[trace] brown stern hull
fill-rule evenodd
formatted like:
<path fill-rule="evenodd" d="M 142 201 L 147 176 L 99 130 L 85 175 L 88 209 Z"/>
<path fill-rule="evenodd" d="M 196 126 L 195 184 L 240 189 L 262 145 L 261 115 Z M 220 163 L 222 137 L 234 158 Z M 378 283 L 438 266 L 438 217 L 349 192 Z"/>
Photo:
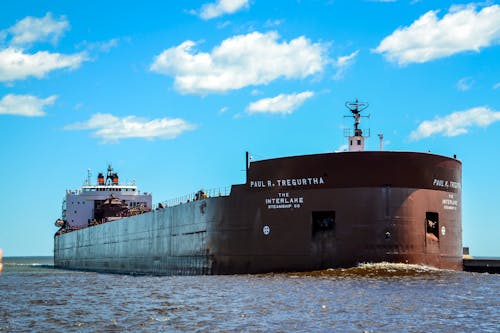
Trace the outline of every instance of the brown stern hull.
<path fill-rule="evenodd" d="M 256 273 L 260 272 L 323 269 L 334 267 L 347 267 L 366 262 L 391 262 L 428 265 L 439 268 L 462 270 L 461 189 L 461 164 L 458 160 L 437 155 L 401 152 L 356 152 L 289 157 L 250 163 L 247 184 L 233 187 L 224 217 L 216 227 L 211 249 L 214 260 L 212 269 L 214 273 Z"/>

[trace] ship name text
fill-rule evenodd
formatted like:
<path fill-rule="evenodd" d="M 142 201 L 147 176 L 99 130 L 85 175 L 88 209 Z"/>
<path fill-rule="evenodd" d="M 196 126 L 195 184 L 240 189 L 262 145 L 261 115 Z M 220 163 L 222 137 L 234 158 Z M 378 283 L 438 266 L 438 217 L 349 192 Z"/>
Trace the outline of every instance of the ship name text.
<path fill-rule="evenodd" d="M 448 195 L 448 198 L 442 199 L 442 201 L 443 209 L 448 210 L 457 210 L 458 204 L 458 200 L 455 199 L 453 194 Z"/>
<path fill-rule="evenodd" d="M 441 187 L 445 188 L 460 189 L 461 187 L 461 183 L 459 182 L 450 181 L 446 180 L 438 179 L 434 179 L 433 182 L 433 186 Z"/>
<path fill-rule="evenodd" d="M 304 202 L 304 197 L 291 197 L 289 193 L 285 192 L 286 193 L 278 193 L 278 197 L 268 198 L 264 199 L 268 209 L 287 209 L 294 208 L 299 209 Z"/>
<path fill-rule="evenodd" d="M 283 187 L 303 186 L 316 185 L 320 185 L 325 184 L 325 180 L 321 177 L 306 177 L 302 178 L 281 179 L 271 180 L 266 180 L 268 181 L 260 180 L 250 180 L 250 188 L 257 188 L 276 187 L 274 186 Z"/>

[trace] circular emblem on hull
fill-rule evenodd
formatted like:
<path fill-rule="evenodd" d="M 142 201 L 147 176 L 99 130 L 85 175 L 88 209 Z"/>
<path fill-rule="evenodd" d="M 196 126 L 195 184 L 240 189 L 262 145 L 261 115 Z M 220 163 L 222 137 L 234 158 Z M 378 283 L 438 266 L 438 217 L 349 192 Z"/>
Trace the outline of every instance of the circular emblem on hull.
<path fill-rule="evenodd" d="M 270 231 L 270 227 L 266 225 L 267 226 L 264 226 L 262 230 L 264 234 L 265 235 L 269 235 Z"/>
<path fill-rule="evenodd" d="M 446 234 L 446 230 L 445 226 L 442 226 L 441 229 L 441 234 L 444 236 Z"/>

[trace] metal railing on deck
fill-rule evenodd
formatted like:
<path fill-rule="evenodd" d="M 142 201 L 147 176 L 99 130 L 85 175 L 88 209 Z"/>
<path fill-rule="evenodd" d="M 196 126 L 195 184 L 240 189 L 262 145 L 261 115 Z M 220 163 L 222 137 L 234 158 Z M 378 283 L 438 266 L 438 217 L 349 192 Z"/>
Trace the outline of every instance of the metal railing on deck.
<path fill-rule="evenodd" d="M 199 195 L 201 190 L 196 192 L 185 195 L 164 201 L 159 202 L 156 206 L 157 208 L 161 204 L 164 208 L 169 207 L 175 206 L 180 204 L 194 201 L 198 200 L 202 200 Z M 213 189 L 203 190 L 207 198 L 216 197 L 229 196 L 231 190 L 231 186 L 225 186 L 227 187 L 211 188 Z"/>

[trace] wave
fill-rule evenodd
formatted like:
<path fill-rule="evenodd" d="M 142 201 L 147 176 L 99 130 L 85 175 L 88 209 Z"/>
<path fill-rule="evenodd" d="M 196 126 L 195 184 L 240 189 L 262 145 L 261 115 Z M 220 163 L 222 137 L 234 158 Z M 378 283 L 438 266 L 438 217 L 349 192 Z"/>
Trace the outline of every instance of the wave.
<path fill-rule="evenodd" d="M 452 271 L 436 268 L 424 265 L 400 263 L 381 262 L 379 263 L 360 263 L 358 266 L 349 268 L 332 268 L 321 270 L 304 272 L 282 273 L 286 276 L 294 278 L 295 277 L 360 277 L 374 278 L 397 277 L 415 277 L 424 276 L 447 273 Z"/>
<path fill-rule="evenodd" d="M 12 266 L 19 267 L 17 266 L 26 267 L 43 267 L 54 266 L 50 264 L 38 263 L 27 263 L 3 262 L 4 267 L 7 266 Z"/>
<path fill-rule="evenodd" d="M 356 268 L 369 269 L 378 269 L 394 271 L 403 270 L 411 270 L 425 272 L 429 272 L 444 271 L 441 269 L 429 266 L 418 264 L 397 263 L 383 262 L 378 263 L 363 263 L 359 264 Z"/>

